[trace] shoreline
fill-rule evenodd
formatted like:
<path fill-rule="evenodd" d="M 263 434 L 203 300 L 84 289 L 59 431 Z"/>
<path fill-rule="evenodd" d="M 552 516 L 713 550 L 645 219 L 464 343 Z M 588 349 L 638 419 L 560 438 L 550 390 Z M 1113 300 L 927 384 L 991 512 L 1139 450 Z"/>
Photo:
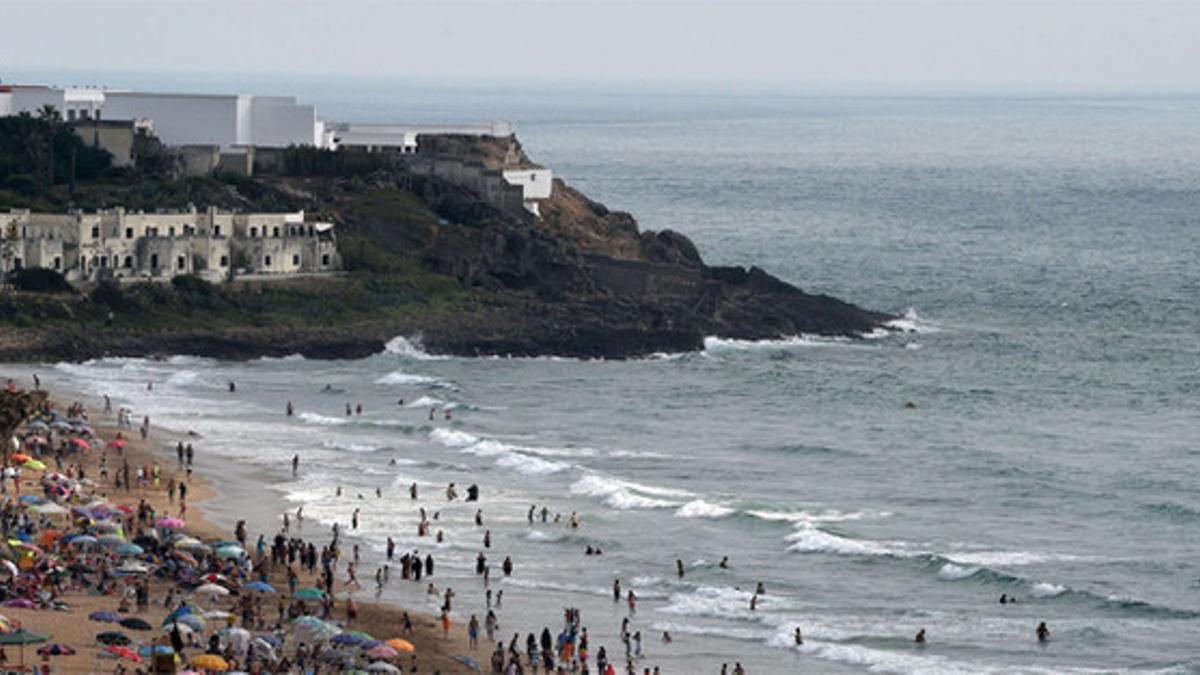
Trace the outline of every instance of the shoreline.
<path fill-rule="evenodd" d="M 169 500 L 165 488 L 171 477 L 185 479 L 167 445 L 190 438 L 184 431 L 153 427 L 144 441 L 135 430 L 117 428 L 113 415 L 103 415 L 103 400 L 97 405 L 87 393 L 42 387 L 55 409 L 64 410 L 73 402 L 83 402 L 97 437 L 107 441 L 121 433 L 127 444 L 120 455 L 108 451 L 110 468 L 118 458 L 135 466 L 161 467 L 161 484 L 118 491 L 110 483 L 95 486 L 94 494 L 117 503 L 136 504 L 143 499 L 161 515 L 179 516 L 178 500 Z M 415 653 L 394 662 L 406 672 L 416 663 L 422 672 L 472 672 L 451 657 L 456 654 L 474 654 L 468 647 L 465 627 L 454 622 L 447 640 L 441 637 L 440 622 L 421 608 L 408 609 L 396 603 L 354 598 L 358 614 L 352 628 L 365 629 L 381 640 L 402 635 L 403 616 L 408 613 L 414 633 L 402 636 L 416 647 Z M 115 610 L 116 597 L 69 592 L 61 596 L 73 608 L 68 612 L 3 607 L 0 613 L 25 628 L 50 637 L 50 643 L 65 643 L 78 650 L 74 656 L 53 656 L 50 665 L 58 672 L 113 672 L 114 662 L 97 660 L 101 648 L 92 637 L 109 626 L 83 620 L 90 612 Z M 257 483 L 270 490 L 265 468 L 237 464 L 238 478 L 231 481 L 221 478 L 219 468 L 202 459 L 195 462 L 188 488 L 186 526 L 180 531 L 200 539 L 228 539 L 233 533 L 233 523 L 216 522 L 234 518 L 232 512 L 254 502 L 250 495 Z M 278 516 L 261 507 L 246 511 L 248 550 L 261 534 L 269 541 L 279 529 Z M 150 601 L 146 610 L 135 614 L 156 627 L 168 614 L 162 603 L 167 590 L 176 586 L 168 581 L 155 580 L 150 583 Z M 369 595 L 366 579 L 361 589 L 351 589 L 339 573 L 334 586 L 334 610 L 329 620 L 347 622 L 346 597 Z M 72 463 L 79 462 L 88 476 L 99 479 L 101 450 L 72 456 Z M 269 572 L 270 584 L 286 590 L 287 578 L 279 568 Z M 320 544 L 330 537 L 313 537 L 318 531 L 289 533 Z M 22 476 L 22 489 L 37 487 L 39 477 Z M 300 585 L 316 585 L 316 577 L 300 571 Z M 37 663 L 36 647 L 27 648 L 26 665 Z M 255 529 L 256 522 L 275 521 L 275 530 Z M 132 638 L 160 637 L 160 633 L 129 633 Z M 293 654 L 296 645 L 289 643 L 281 653 Z M 283 504 L 283 500 L 271 495 L 272 507 Z M 267 602 L 264 610 L 275 609 L 275 602 Z M 241 489 L 242 495 L 231 495 Z"/>

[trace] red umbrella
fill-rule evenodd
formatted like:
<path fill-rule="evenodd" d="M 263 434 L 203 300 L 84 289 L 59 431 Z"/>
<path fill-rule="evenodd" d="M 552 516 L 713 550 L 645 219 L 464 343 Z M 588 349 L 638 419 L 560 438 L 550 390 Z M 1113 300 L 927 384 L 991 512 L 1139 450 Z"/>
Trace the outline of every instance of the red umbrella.
<path fill-rule="evenodd" d="M 103 651 L 120 658 L 128 660 L 137 663 L 141 663 L 142 659 L 131 649 L 127 647 L 116 645 L 108 645 Z"/>
<path fill-rule="evenodd" d="M 71 443 L 85 450 L 90 450 L 91 448 L 90 444 L 85 440 L 81 438 L 72 438 Z"/>
<path fill-rule="evenodd" d="M 106 445 L 107 448 L 124 448 L 128 443 L 123 439 L 114 439 L 116 440 L 109 441 Z"/>

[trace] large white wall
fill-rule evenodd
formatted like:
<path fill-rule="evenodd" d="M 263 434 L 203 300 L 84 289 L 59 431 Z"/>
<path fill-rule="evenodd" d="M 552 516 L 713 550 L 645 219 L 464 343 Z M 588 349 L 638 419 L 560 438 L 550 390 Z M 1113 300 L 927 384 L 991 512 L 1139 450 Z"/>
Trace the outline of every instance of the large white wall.
<path fill-rule="evenodd" d="M 158 94 L 107 91 L 103 115 L 107 119 L 152 119 L 155 135 L 168 145 L 219 145 L 224 149 L 244 142 L 239 136 L 239 96 L 225 95 Z"/>
<path fill-rule="evenodd" d="M 509 184 L 521 187 L 523 191 L 523 196 L 525 200 L 550 198 L 552 189 L 552 170 L 542 168 L 538 169 L 505 170 L 502 175 Z"/>
<path fill-rule="evenodd" d="M 259 97 L 255 96 L 251 103 L 250 143 L 260 147 L 285 147 L 291 145 L 306 145 L 313 144 L 317 120 L 314 106 L 298 105 L 292 97 Z"/>

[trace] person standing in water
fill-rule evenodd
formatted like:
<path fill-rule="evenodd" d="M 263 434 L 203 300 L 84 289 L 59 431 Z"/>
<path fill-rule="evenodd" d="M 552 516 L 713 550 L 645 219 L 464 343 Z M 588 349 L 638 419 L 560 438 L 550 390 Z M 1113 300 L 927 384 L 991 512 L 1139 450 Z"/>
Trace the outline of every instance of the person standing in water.
<path fill-rule="evenodd" d="M 923 627 L 916 635 L 915 639 L 915 643 L 922 646 L 926 644 L 926 632 Z"/>
<path fill-rule="evenodd" d="M 1043 621 L 1037 627 L 1036 632 L 1039 643 L 1044 643 L 1048 642 L 1050 634 L 1047 624 Z"/>
<path fill-rule="evenodd" d="M 292 459 L 292 473 L 293 477 L 297 476 L 299 464 L 300 462 L 298 454 L 295 454 Z"/>
<path fill-rule="evenodd" d="M 294 416 L 294 408 L 293 404 L 289 399 L 286 406 L 286 412 L 287 416 Z"/>

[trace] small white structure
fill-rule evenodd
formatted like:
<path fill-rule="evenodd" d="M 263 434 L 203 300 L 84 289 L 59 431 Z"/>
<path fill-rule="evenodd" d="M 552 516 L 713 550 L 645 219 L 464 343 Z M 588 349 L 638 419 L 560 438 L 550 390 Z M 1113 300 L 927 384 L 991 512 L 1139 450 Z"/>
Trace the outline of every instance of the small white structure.
<path fill-rule="evenodd" d="M 306 223 L 303 211 L 291 213 L 222 213 L 215 208 L 177 212 L 131 213 L 119 208 L 94 213 L 72 212 L 61 214 L 34 213 L 27 210 L 13 210 L 0 216 L 0 274 L 32 266 L 58 270 L 72 282 L 114 279 L 170 278 L 182 274 L 194 274 L 213 282 L 226 281 L 236 274 L 281 275 L 337 271 L 340 267 L 332 223 Z"/>
<path fill-rule="evenodd" d="M 540 216 L 538 202 L 543 199 L 547 199 L 551 196 L 553 183 L 551 170 L 543 168 L 535 169 L 520 169 L 503 171 L 504 180 L 512 185 L 522 188 L 525 208 L 535 215 Z"/>

